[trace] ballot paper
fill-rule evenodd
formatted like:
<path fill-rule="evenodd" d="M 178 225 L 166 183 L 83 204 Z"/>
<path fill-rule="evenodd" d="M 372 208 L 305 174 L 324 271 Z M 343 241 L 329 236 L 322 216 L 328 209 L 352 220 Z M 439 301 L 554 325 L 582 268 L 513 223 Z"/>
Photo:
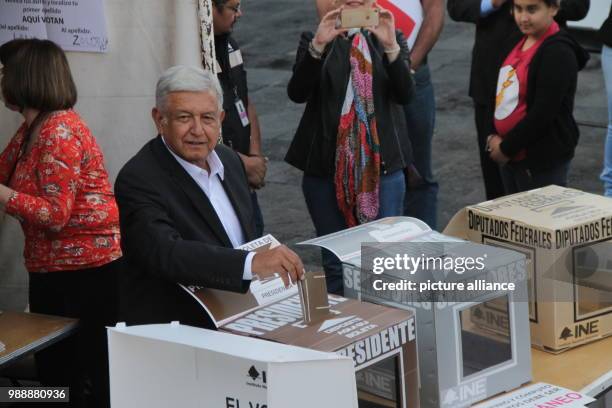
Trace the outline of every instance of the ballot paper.
<path fill-rule="evenodd" d="M 298 281 L 298 289 L 305 324 L 315 323 L 324 320 L 330 316 L 330 307 L 328 299 L 326 282 L 324 272 L 306 272 L 303 280 Z"/>

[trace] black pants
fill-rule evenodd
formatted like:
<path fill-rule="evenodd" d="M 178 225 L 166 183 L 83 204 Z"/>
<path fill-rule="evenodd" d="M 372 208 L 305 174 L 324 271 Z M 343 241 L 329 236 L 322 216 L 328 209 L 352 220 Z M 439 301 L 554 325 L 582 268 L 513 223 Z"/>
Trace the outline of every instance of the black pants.
<path fill-rule="evenodd" d="M 40 382 L 46 386 L 69 386 L 71 403 L 58 405 L 62 407 L 109 407 L 109 383 L 107 338 L 105 326 L 116 324 L 117 294 L 117 274 L 121 264 L 121 259 L 96 268 L 71 271 L 40 273 L 30 273 L 29 292 L 30 312 L 69 317 L 79 319 L 79 328 L 76 334 L 36 353 L 35 358 Z"/>
<path fill-rule="evenodd" d="M 476 129 L 477 129 L 478 143 L 480 162 L 487 200 L 495 199 L 504 195 L 504 188 L 498 164 L 493 161 L 486 150 L 486 140 L 489 135 L 491 130 L 490 125 L 493 119 L 493 113 L 487 105 L 480 104 L 475 102 L 474 105 Z"/>
<path fill-rule="evenodd" d="M 512 194 L 538 188 L 547 186 L 552 184 L 565 187 L 567 184 L 567 180 L 570 164 L 570 160 L 545 170 L 529 170 L 524 162 L 510 162 L 500 168 L 506 194 Z"/>

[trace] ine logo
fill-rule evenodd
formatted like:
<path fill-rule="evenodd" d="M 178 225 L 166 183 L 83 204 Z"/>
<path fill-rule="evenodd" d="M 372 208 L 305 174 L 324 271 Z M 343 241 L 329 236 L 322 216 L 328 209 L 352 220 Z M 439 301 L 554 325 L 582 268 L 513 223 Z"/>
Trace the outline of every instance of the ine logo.
<path fill-rule="evenodd" d="M 577 339 L 583 337 L 587 337 L 599 333 L 598 320 L 594 320 L 583 324 L 579 324 L 575 325 L 573 331 L 569 327 L 565 327 L 562 331 L 559 338 L 561 340 L 566 340 L 572 337 Z"/>
<path fill-rule="evenodd" d="M 443 401 L 444 404 L 449 405 L 453 404 L 455 401 L 459 400 L 459 396 L 458 396 L 457 392 L 451 389 L 446 394 Z"/>
<path fill-rule="evenodd" d="M 461 384 L 442 392 L 441 406 L 451 408 L 468 406 L 472 403 L 486 398 L 487 394 L 487 385 L 486 378 L 477 380 L 463 384 Z"/>
<path fill-rule="evenodd" d="M 246 384 L 253 387 L 262 388 L 267 388 L 267 377 L 265 369 L 261 371 L 257 370 L 255 366 L 251 366 L 247 373 L 247 377 L 250 377 Z"/>
<path fill-rule="evenodd" d="M 254 381 L 260 376 L 260 374 L 257 369 L 253 366 L 251 366 L 248 372 L 248 376 Z"/>
<path fill-rule="evenodd" d="M 560 336 L 561 341 L 562 340 L 566 340 L 570 337 L 573 337 L 573 334 L 571 330 L 567 327 L 565 327 L 562 332 Z"/>

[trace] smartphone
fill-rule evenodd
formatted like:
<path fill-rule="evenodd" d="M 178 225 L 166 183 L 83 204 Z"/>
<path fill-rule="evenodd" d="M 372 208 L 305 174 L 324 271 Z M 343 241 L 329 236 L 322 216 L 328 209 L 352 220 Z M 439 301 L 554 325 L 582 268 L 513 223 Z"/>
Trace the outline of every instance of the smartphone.
<path fill-rule="evenodd" d="M 340 17 L 340 28 L 359 28 L 373 26 L 377 26 L 379 23 L 379 9 L 368 7 L 359 7 L 361 8 L 342 9 Z"/>

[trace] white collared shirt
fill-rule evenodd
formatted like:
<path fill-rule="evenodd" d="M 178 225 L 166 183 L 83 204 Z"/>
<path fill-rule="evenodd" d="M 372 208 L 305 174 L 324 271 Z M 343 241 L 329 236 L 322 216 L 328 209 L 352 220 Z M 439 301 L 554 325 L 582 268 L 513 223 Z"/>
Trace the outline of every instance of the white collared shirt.
<path fill-rule="evenodd" d="M 242 245 L 245 241 L 241 225 L 234 208 L 221 182 L 224 178 L 224 167 L 219 157 L 215 151 L 210 152 L 206 159 L 211 173 L 183 159 L 173 152 L 167 144 L 162 135 L 162 140 L 167 149 L 178 162 L 194 180 L 208 198 L 222 224 L 224 229 L 230 240 L 234 248 Z M 252 280 L 252 262 L 255 252 L 251 252 L 246 256 L 243 275 L 243 280 Z"/>

